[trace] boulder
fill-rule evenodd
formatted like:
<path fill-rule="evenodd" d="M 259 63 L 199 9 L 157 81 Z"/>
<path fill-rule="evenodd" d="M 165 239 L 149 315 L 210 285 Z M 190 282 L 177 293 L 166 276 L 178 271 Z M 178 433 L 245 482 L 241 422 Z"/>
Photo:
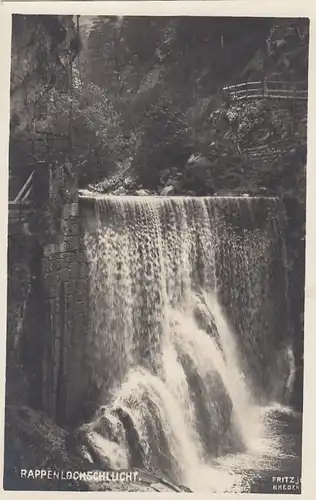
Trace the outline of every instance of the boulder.
<path fill-rule="evenodd" d="M 111 194 L 117 196 L 124 196 L 128 194 L 126 189 L 122 186 L 119 187 L 113 191 L 108 194 Z"/>
<path fill-rule="evenodd" d="M 80 489 L 87 490 L 84 485 L 71 480 L 22 478 L 21 469 L 33 470 L 37 469 L 54 470 L 79 470 L 89 464 L 77 454 L 68 453 L 66 442 L 66 431 L 57 425 L 47 416 L 26 406 L 7 406 L 5 413 L 5 441 L 4 464 L 4 489 L 9 490 L 76 490 Z"/>
<path fill-rule="evenodd" d="M 93 479 L 93 474 L 106 471 L 110 474 L 120 472 L 112 469 L 106 463 L 106 450 L 102 443 L 108 444 L 102 438 L 98 431 L 103 433 L 112 432 L 109 425 L 108 414 L 101 409 L 99 416 L 94 423 L 84 425 L 69 432 L 59 426 L 51 419 L 43 413 L 25 406 L 7 406 L 5 417 L 5 438 L 4 479 L 3 484 L 4 490 L 19 491 L 112 491 L 154 492 L 159 491 L 172 492 L 191 491 L 184 486 L 175 485 L 167 479 L 154 472 L 132 468 L 130 472 L 136 472 L 136 478 L 133 482 L 119 481 L 100 481 Z M 91 473 L 90 478 L 86 475 L 78 479 L 61 477 L 53 474 L 62 472 Z M 36 470 L 50 472 L 51 477 L 26 477 L 21 474 L 22 469 L 32 473 Z M 110 442 L 108 450 L 115 453 Z"/>
<path fill-rule="evenodd" d="M 174 194 L 175 188 L 173 185 L 168 185 L 164 187 L 160 194 L 163 196 L 169 196 L 173 194 Z"/>
<path fill-rule="evenodd" d="M 147 196 L 151 193 L 147 190 L 143 189 L 139 189 L 133 193 L 137 196 Z"/>

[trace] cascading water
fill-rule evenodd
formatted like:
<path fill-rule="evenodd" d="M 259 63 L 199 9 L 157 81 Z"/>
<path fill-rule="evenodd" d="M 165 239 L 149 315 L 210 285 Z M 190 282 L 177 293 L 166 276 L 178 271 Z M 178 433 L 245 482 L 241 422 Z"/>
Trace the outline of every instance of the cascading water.
<path fill-rule="evenodd" d="M 236 474 L 230 474 L 228 464 L 232 457 L 242 457 L 271 452 L 278 444 L 267 435 L 264 416 L 266 405 L 286 403 L 292 387 L 294 370 L 290 335 L 286 324 L 287 308 L 282 211 L 282 203 L 274 198 L 213 197 L 105 197 L 83 198 L 85 221 L 85 246 L 90 272 L 91 327 L 88 353 L 91 371 L 91 383 L 100 390 L 100 401 L 106 403 L 106 415 L 101 413 L 112 431 L 103 434 L 115 436 L 117 450 L 109 457 L 113 467 L 136 467 L 158 471 L 179 484 L 183 483 L 195 490 L 208 489 L 219 490 L 218 483 L 225 483 L 225 489 L 231 490 L 236 482 Z"/>

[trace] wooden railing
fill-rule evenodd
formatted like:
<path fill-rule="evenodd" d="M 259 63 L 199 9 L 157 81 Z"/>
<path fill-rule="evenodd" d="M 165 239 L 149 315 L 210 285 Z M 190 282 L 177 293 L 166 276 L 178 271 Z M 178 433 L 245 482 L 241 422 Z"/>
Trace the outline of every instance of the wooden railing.
<path fill-rule="evenodd" d="M 11 208 L 14 206 L 29 203 L 34 190 L 34 183 L 35 171 L 33 170 L 24 184 L 14 199 L 15 200 L 9 201 L 9 208 Z"/>
<path fill-rule="evenodd" d="M 258 145 L 254 147 L 245 148 L 244 147 L 243 152 L 251 154 L 251 153 L 266 149 L 267 148 L 277 151 L 283 148 L 288 148 L 292 145 L 296 148 L 298 144 L 302 144 L 305 140 L 306 142 L 306 138 L 305 134 L 300 136 L 294 137 L 289 137 L 277 140 L 271 140 L 269 143 L 263 144 Z"/>
<path fill-rule="evenodd" d="M 9 235 L 18 234 L 25 231 L 25 227 L 28 226 L 34 212 L 34 195 L 35 173 L 34 169 L 30 174 L 27 179 L 19 190 L 17 194 L 10 199 L 10 195 L 8 204 L 9 212 L 8 227 Z"/>
<path fill-rule="evenodd" d="M 230 99 L 234 100 L 257 99 L 271 98 L 274 99 L 284 99 L 307 100 L 308 96 L 308 90 L 305 82 L 294 82 L 272 81 L 255 81 L 251 82 L 248 82 L 227 86 L 223 88 L 223 92 L 228 94 Z"/>

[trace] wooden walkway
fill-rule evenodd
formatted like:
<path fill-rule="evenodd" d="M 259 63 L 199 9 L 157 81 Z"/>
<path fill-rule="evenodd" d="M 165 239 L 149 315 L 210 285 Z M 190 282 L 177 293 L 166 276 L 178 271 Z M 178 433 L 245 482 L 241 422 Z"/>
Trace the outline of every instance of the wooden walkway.
<path fill-rule="evenodd" d="M 281 100 L 283 99 L 300 100 L 306 101 L 308 98 L 308 92 L 306 82 L 294 82 L 272 81 L 256 81 L 252 82 L 248 82 L 227 86 L 223 88 L 224 93 L 227 93 L 230 99 L 235 101 L 251 99 L 265 99 L 265 98 Z"/>
<path fill-rule="evenodd" d="M 28 227 L 32 216 L 35 212 L 34 203 L 34 190 L 35 170 L 33 170 L 13 200 L 9 200 L 8 221 L 8 229 L 9 235 L 14 234 L 18 234 L 22 229 L 23 226 L 27 232 L 28 231 Z"/>
<path fill-rule="evenodd" d="M 49 191 L 51 164 L 51 159 L 56 151 L 64 151 L 68 152 L 71 146 L 69 135 L 46 132 L 38 132 L 37 136 L 30 139 L 24 143 L 24 150 L 21 149 L 19 143 L 12 145 L 12 150 L 19 153 L 18 159 L 13 160 L 10 171 L 9 182 L 9 201 L 8 206 L 9 210 L 8 225 L 9 234 L 18 232 L 18 227 L 28 226 L 34 216 L 38 212 L 49 197 Z"/>

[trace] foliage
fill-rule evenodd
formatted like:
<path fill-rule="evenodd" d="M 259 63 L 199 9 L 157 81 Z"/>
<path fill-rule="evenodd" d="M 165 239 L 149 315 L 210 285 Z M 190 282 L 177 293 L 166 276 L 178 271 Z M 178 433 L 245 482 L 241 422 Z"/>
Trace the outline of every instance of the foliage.
<path fill-rule="evenodd" d="M 44 92 L 37 104 L 36 129 L 72 135 L 72 160 L 77 166 L 81 185 L 99 181 L 119 171 L 127 159 L 131 160 L 133 173 L 140 185 L 153 189 L 158 187 L 162 170 L 175 168 L 180 173 L 185 170 L 186 161 L 192 153 L 203 156 L 210 167 L 207 176 L 215 190 L 237 190 L 254 192 L 260 189 L 271 189 L 274 181 L 282 184 L 283 165 L 274 161 L 258 166 L 258 161 L 250 161 L 245 150 L 249 148 L 270 145 L 295 135 L 303 137 L 294 144 L 304 144 L 307 126 L 297 120 L 293 131 L 291 110 L 266 100 L 241 103 L 228 102 L 219 90 L 226 84 L 263 77 L 287 80 L 306 80 L 308 48 L 308 23 L 300 19 L 295 26 L 277 28 L 281 21 L 272 19 L 235 18 L 97 17 L 88 30 L 82 32 L 83 47 L 79 57 L 74 62 L 71 86 L 69 72 L 65 70 L 50 93 Z M 63 156 L 56 150 L 56 156 Z"/>
<path fill-rule="evenodd" d="M 36 122 L 36 133 L 46 131 L 55 132 L 67 136 L 71 131 L 72 141 L 72 160 L 76 165 L 81 182 L 93 181 L 101 170 L 104 176 L 116 168 L 114 162 L 124 158 L 124 140 L 119 116 L 108 98 L 105 90 L 92 83 L 83 88 L 78 81 L 71 94 L 54 90 L 50 94 L 49 99 L 45 101 L 44 111 Z"/>
<path fill-rule="evenodd" d="M 160 173 L 162 170 L 169 166 L 177 168 L 179 171 L 183 170 L 185 163 L 193 149 L 192 141 L 190 141 L 190 132 L 188 126 L 183 117 L 168 95 L 164 95 L 154 103 L 150 105 L 148 109 L 141 118 L 138 125 L 141 136 L 140 144 L 138 148 L 132 165 L 140 183 L 145 187 L 154 188 L 159 185 Z"/>
<path fill-rule="evenodd" d="M 106 87 L 109 97 L 120 117 L 122 130 L 129 140 L 119 140 L 125 150 L 125 157 L 133 157 L 133 169 L 140 183 L 151 188 L 159 182 L 160 171 L 165 168 L 178 168 L 183 170 L 187 159 L 199 144 L 195 133 L 196 123 L 190 122 L 187 115 L 188 105 L 196 102 L 207 90 L 208 94 L 227 79 L 227 70 L 231 71 L 231 78 L 236 68 L 232 67 L 234 44 L 237 39 L 244 48 L 242 56 L 246 61 L 261 41 L 267 35 L 271 21 L 240 19 L 238 25 L 234 20 L 213 18 L 106 18 L 98 17 L 95 22 L 87 38 L 87 42 L 82 57 L 84 61 L 84 80 L 92 82 L 100 87 Z M 249 38 L 255 42 L 249 45 Z"/>

